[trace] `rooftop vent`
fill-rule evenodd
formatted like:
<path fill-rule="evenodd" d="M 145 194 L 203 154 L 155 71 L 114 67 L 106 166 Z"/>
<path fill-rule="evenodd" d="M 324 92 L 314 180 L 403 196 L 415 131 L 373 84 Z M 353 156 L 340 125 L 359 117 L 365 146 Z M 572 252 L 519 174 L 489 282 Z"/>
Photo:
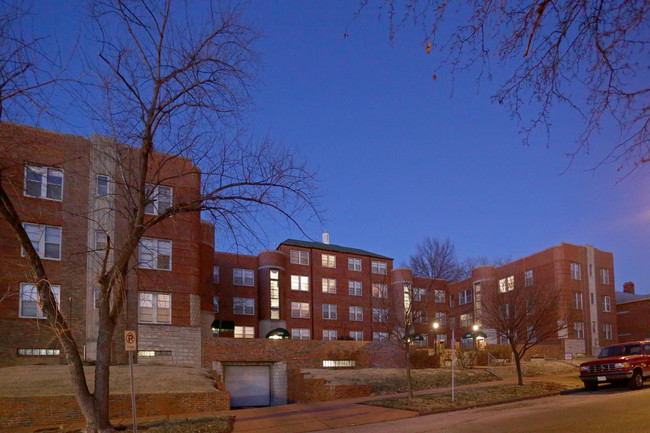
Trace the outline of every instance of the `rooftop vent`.
<path fill-rule="evenodd" d="M 328 232 L 324 232 L 322 236 L 322 242 L 325 244 L 329 244 L 330 242 L 330 236 Z"/>

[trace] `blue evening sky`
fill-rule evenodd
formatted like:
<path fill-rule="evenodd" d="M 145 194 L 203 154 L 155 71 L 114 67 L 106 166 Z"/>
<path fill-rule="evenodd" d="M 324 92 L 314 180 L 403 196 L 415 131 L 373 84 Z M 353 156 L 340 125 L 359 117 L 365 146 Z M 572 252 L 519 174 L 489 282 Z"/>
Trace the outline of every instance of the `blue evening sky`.
<path fill-rule="evenodd" d="M 358 0 L 289 1 L 252 0 L 248 15 L 263 36 L 254 48 L 261 54 L 258 85 L 252 90 L 256 110 L 246 119 L 250 129 L 295 149 L 317 172 L 323 188 L 324 225 L 312 219 L 303 226 L 310 237 L 319 241 L 323 229 L 328 231 L 334 244 L 364 249 L 395 258 L 396 267 L 406 261 L 418 242 L 426 236 L 452 239 L 459 257 L 476 256 L 519 258 L 561 243 L 588 244 L 614 254 L 616 290 L 626 281 L 634 281 L 638 293 L 650 293 L 650 167 L 645 167 L 620 181 L 616 164 L 593 169 L 616 136 L 616 130 L 607 129 L 593 142 L 592 155 L 583 155 L 565 172 L 569 161 L 565 154 L 572 150 L 581 125 L 575 113 L 556 107 L 549 147 L 541 134 L 527 147 L 523 145 L 517 121 L 510 119 L 506 110 L 489 99 L 503 77 L 497 65 L 493 65 L 494 80 L 477 82 L 475 75 L 458 75 L 453 85 L 450 77 L 437 69 L 441 58 L 434 53 L 426 55 L 421 30 L 406 26 L 390 44 L 387 24 L 370 8 L 357 20 L 351 22 Z M 64 26 L 77 28 L 67 3 L 61 2 L 50 11 L 41 8 L 55 33 L 65 35 Z M 305 239 L 300 232 L 283 225 L 269 228 L 267 248 L 273 248 L 288 237 Z M 88 135 L 92 131 L 66 131 Z"/>

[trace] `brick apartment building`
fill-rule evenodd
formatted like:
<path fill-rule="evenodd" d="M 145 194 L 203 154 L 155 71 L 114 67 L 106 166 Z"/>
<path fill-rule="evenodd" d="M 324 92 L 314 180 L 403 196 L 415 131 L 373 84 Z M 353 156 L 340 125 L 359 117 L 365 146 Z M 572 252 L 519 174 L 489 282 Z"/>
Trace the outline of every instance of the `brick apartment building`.
<path fill-rule="evenodd" d="M 618 330 L 618 336 L 621 341 L 650 340 L 650 295 L 639 295 L 635 293 L 635 287 L 633 282 L 626 282 L 623 286 L 623 292 L 616 292 L 616 302 Z"/>

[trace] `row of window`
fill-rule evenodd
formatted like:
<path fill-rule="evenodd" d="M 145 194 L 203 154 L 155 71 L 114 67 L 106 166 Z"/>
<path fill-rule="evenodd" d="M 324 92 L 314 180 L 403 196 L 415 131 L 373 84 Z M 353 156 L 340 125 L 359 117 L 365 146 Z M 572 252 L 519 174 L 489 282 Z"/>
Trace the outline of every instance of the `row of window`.
<path fill-rule="evenodd" d="M 298 250 L 290 250 L 290 261 L 292 264 L 309 265 L 310 261 L 309 258 L 309 252 Z M 374 274 L 387 274 L 387 263 L 379 261 L 371 261 L 371 272 Z M 332 268 L 336 268 L 336 256 L 332 254 L 325 254 L 321 254 L 321 263 L 323 267 Z M 361 258 L 348 258 L 348 270 L 357 271 L 361 271 L 362 269 Z"/>
<path fill-rule="evenodd" d="M 573 308 L 577 310 L 583 310 L 583 294 L 580 292 L 573 292 L 572 296 L 573 300 Z M 604 312 L 611 312 L 611 296 L 603 296 L 603 302 L 602 304 Z M 593 292 L 590 297 L 592 306 L 595 301 Z"/>

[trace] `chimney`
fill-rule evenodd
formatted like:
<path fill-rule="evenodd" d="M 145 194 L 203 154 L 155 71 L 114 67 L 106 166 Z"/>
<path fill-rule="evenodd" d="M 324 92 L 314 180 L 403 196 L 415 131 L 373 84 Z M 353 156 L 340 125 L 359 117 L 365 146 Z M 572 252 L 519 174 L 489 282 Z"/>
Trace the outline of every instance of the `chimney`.
<path fill-rule="evenodd" d="M 625 282 L 623 286 L 623 289 L 624 293 L 635 294 L 634 282 Z"/>
<path fill-rule="evenodd" d="M 327 244 L 331 243 L 330 242 L 330 236 L 328 232 L 324 232 L 322 235 L 322 243 Z"/>

